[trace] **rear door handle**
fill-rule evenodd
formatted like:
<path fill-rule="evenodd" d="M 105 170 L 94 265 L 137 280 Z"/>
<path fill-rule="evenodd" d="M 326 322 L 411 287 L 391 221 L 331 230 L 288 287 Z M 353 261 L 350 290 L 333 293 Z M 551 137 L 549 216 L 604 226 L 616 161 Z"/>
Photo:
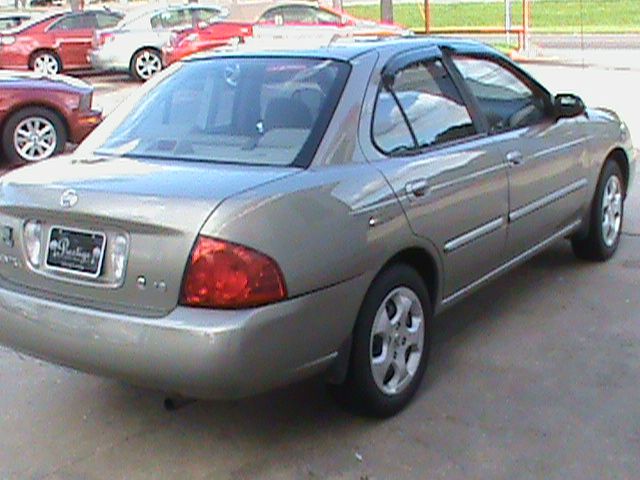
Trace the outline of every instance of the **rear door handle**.
<path fill-rule="evenodd" d="M 514 150 L 512 151 L 511 151 L 506 154 L 506 158 L 507 164 L 511 167 L 522 165 L 525 161 L 523 154 L 520 151 Z"/>
<path fill-rule="evenodd" d="M 410 198 L 418 198 L 422 197 L 426 195 L 428 191 L 428 182 L 424 179 L 408 182 L 405 186 L 405 191 L 406 195 Z"/>

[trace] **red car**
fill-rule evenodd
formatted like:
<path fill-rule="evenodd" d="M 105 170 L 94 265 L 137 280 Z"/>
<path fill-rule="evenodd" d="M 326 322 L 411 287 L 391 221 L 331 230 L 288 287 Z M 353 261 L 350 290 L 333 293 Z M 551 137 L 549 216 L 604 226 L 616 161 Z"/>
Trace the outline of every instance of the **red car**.
<path fill-rule="evenodd" d="M 86 137 L 100 122 L 102 118 L 101 112 L 92 109 L 93 87 L 83 81 L 62 75 L 51 77 L 43 77 L 37 73 L 15 72 L 0 72 L 0 131 L 5 163 L 18 164 L 43 160 L 61 152 L 67 142 L 78 143 Z"/>
<path fill-rule="evenodd" d="M 252 24 L 246 23 L 219 21 L 221 22 L 203 23 L 194 28 L 190 28 L 174 32 L 171 37 L 169 43 L 163 47 L 163 64 L 167 66 L 189 55 L 214 48 L 226 45 L 234 38 L 244 38 L 252 35 Z"/>
<path fill-rule="evenodd" d="M 122 18 L 122 14 L 106 10 L 92 10 L 76 13 L 58 13 L 23 24 L 16 28 L 0 33 L 0 68 L 19 70 L 30 69 L 46 75 L 59 73 L 63 71 L 91 68 L 86 56 L 91 47 L 94 30 L 101 28 L 114 27 Z"/>
<path fill-rule="evenodd" d="M 394 35 L 404 35 L 410 32 L 397 25 L 376 22 L 357 18 L 325 6 L 295 2 L 293 3 L 279 4 L 264 11 L 255 24 L 261 28 L 278 27 L 302 27 L 302 29 L 312 28 L 316 32 L 326 29 L 332 29 L 348 31 L 352 35 L 373 35 L 377 36 Z"/>

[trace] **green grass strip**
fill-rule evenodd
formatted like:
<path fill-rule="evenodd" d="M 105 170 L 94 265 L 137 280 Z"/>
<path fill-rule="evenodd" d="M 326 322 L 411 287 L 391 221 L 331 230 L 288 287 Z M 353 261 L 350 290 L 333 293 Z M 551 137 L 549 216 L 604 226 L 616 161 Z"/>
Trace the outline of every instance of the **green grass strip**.
<path fill-rule="evenodd" d="M 625 33 L 640 32 L 640 0 L 582 0 L 582 7 L 580 0 L 533 0 L 531 27 L 536 32 L 578 33 L 582 29 L 587 33 Z M 445 4 L 432 2 L 431 7 L 432 27 L 498 27 L 504 25 L 504 2 L 494 2 Z M 424 22 L 422 10 L 423 2 L 418 2 L 411 4 L 398 4 L 394 6 L 394 19 L 396 23 L 413 29 L 424 29 Z M 380 19 L 380 5 L 356 5 L 345 9 L 355 16 L 376 20 Z M 522 24 L 522 2 L 515 0 L 512 7 L 513 25 Z"/>

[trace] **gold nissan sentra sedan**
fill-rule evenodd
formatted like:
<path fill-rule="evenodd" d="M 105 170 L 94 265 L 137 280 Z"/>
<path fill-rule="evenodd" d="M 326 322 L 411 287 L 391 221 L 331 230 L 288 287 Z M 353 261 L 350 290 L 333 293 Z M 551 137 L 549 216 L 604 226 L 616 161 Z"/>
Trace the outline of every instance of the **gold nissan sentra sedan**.
<path fill-rule="evenodd" d="M 0 343 L 55 363 L 192 398 L 229 398 L 253 394 L 323 372 L 338 398 L 356 410 L 379 417 L 402 410 L 416 392 L 427 366 L 432 317 L 555 241 L 569 238 L 577 257 L 604 262 L 615 253 L 620 240 L 624 201 L 636 169 L 628 127 L 610 110 L 588 108 L 573 94 L 554 95 L 499 53 L 472 41 L 415 38 L 364 42 L 299 52 L 218 52 L 187 60 L 159 75 L 104 121 L 72 155 L 19 169 L 0 179 Z"/>

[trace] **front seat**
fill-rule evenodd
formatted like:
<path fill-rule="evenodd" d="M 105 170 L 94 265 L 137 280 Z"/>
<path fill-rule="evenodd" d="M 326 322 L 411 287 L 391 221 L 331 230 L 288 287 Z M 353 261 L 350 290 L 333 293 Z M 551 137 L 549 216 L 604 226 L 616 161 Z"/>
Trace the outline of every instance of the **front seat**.
<path fill-rule="evenodd" d="M 313 119 L 310 111 L 306 104 L 299 99 L 281 97 L 273 99 L 267 104 L 263 121 L 264 132 L 275 129 L 310 129 L 313 123 Z"/>

